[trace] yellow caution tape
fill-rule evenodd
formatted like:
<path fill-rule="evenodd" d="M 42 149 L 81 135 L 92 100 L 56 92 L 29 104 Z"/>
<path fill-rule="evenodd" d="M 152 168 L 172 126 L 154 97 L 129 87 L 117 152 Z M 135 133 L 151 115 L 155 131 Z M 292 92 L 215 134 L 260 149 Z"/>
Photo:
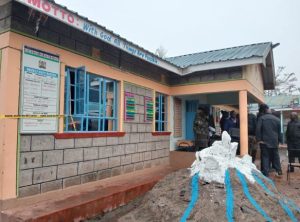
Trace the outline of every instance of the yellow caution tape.
<path fill-rule="evenodd" d="M 0 114 L 0 119 L 30 119 L 47 118 L 62 118 L 66 116 L 62 115 L 6 115 Z"/>

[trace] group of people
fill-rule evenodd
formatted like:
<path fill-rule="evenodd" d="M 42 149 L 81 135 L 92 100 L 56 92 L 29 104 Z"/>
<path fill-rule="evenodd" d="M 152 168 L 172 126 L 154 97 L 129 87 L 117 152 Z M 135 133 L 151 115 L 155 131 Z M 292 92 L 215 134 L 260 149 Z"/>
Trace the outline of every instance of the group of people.
<path fill-rule="evenodd" d="M 250 113 L 248 115 L 248 131 L 249 153 L 252 157 L 252 161 L 254 162 L 256 157 L 257 147 L 259 146 L 261 153 L 261 171 L 265 176 L 269 176 L 269 172 L 272 170 L 276 171 L 278 175 L 282 175 L 282 172 L 278 147 L 279 149 L 279 143 L 282 143 L 282 137 L 280 120 L 274 111 L 269 108 L 267 104 L 260 104 L 257 116 Z M 204 108 L 199 108 L 194 122 L 195 142 L 195 147 L 199 150 L 208 147 L 209 143 L 210 133 L 209 129 L 214 128 L 214 124 L 210 120 L 209 116 Z M 286 137 L 288 148 L 289 162 L 294 162 L 297 157 L 300 163 L 300 121 L 298 121 L 298 115 L 296 112 L 292 112 L 290 116 L 290 120 L 287 126 Z M 222 110 L 222 117 L 220 121 L 220 126 L 222 131 L 226 131 L 231 135 L 232 132 L 239 129 L 239 119 L 237 114 L 235 111 L 227 112 Z M 289 171 L 294 172 L 293 167 Z"/>

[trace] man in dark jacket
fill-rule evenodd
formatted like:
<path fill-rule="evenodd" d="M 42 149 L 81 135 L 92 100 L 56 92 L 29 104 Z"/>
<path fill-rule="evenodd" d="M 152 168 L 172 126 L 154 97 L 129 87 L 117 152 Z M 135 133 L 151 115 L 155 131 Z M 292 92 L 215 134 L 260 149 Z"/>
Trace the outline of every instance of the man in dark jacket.
<path fill-rule="evenodd" d="M 266 104 L 260 105 L 260 110 L 262 110 L 262 116 L 258 118 L 256 130 L 256 139 L 260 145 L 261 153 L 261 170 L 264 175 L 267 176 L 269 175 L 270 164 L 272 160 L 271 158 L 273 157 L 273 167 L 277 171 L 278 175 L 282 175 L 280 160 L 278 150 L 278 146 L 281 139 L 280 135 L 281 131 L 280 120 L 272 114 L 269 108 Z"/>
<path fill-rule="evenodd" d="M 292 112 L 290 115 L 290 120 L 287 126 L 286 136 L 288 149 L 288 154 L 290 164 L 295 162 L 295 157 L 297 157 L 299 162 L 300 162 L 300 123 L 298 120 L 298 116 L 296 112 Z M 290 169 L 290 172 L 294 172 L 294 168 L 292 166 Z"/>
<path fill-rule="evenodd" d="M 255 146 L 256 142 L 255 134 L 256 132 L 256 125 L 257 121 L 256 116 L 252 113 L 248 113 L 248 134 L 249 152 L 248 152 L 250 156 L 251 154 L 252 159 L 253 164 L 254 163 L 256 159 L 256 151 L 257 153 L 256 144 Z"/>

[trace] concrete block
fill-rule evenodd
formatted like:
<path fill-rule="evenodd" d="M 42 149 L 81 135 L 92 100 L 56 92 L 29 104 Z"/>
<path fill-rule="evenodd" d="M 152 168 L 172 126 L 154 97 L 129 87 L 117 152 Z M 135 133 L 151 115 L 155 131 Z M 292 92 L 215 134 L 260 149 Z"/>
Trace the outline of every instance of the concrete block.
<path fill-rule="evenodd" d="M 145 130 L 146 132 L 151 133 L 153 131 L 153 127 L 151 123 L 149 124 L 148 122 L 146 125 L 146 129 Z"/>
<path fill-rule="evenodd" d="M 94 170 L 96 171 L 103 170 L 108 168 L 108 158 L 103 159 L 95 160 L 94 166 Z"/>
<path fill-rule="evenodd" d="M 121 156 L 121 165 L 126 165 L 131 163 L 131 155 L 123 155 L 125 156 Z"/>
<path fill-rule="evenodd" d="M 116 157 L 110 157 L 109 160 L 109 168 L 111 168 L 115 167 L 120 166 L 121 162 L 121 160 L 120 156 Z"/>
<path fill-rule="evenodd" d="M 92 146 L 106 146 L 106 137 L 101 137 L 97 138 L 93 138 L 92 141 Z"/>
<path fill-rule="evenodd" d="M 125 145 L 115 145 L 117 146 L 113 146 L 112 151 L 112 156 L 120 156 L 125 154 Z"/>
<path fill-rule="evenodd" d="M 81 182 L 82 184 L 94 181 L 98 180 L 97 179 L 97 172 L 92 173 L 86 174 L 81 176 Z"/>
<path fill-rule="evenodd" d="M 146 124 L 138 124 L 138 131 L 139 133 L 143 133 L 146 132 Z"/>
<path fill-rule="evenodd" d="M 117 145 L 118 143 L 118 137 L 107 137 L 107 145 Z"/>
<path fill-rule="evenodd" d="M 33 174 L 33 182 L 34 184 L 41 183 L 49 181 L 55 180 L 57 175 L 57 166 L 53 166 L 51 167 L 46 167 L 34 169 Z"/>
<path fill-rule="evenodd" d="M 154 159 L 158 158 L 158 151 L 152 151 L 151 154 L 151 158 Z"/>
<path fill-rule="evenodd" d="M 139 123 L 144 123 L 145 121 L 145 115 L 144 114 L 140 114 L 139 117 Z"/>
<path fill-rule="evenodd" d="M 166 148 L 168 149 L 164 149 L 164 157 L 168 157 L 170 153 L 170 149 Z"/>
<path fill-rule="evenodd" d="M 79 148 L 75 149 L 68 149 L 64 150 L 64 163 L 68 163 L 77 162 L 83 161 L 83 148 Z"/>
<path fill-rule="evenodd" d="M 42 152 L 28 152 L 24 153 L 21 153 L 20 156 L 20 169 L 26 169 L 33 168 L 42 167 Z"/>
<path fill-rule="evenodd" d="M 92 172 L 94 169 L 94 161 L 88 161 L 84 162 L 80 162 L 78 166 L 78 174 L 84 174 Z"/>
<path fill-rule="evenodd" d="M 129 123 L 125 123 L 123 127 L 124 131 L 124 132 L 128 133 L 132 132 L 131 129 L 131 125 L 133 124 Z"/>
<path fill-rule="evenodd" d="M 136 154 L 132 154 L 132 163 L 135 163 L 140 161 L 140 154 L 138 153 L 134 153 Z"/>
<path fill-rule="evenodd" d="M 136 108 L 137 113 L 140 114 L 144 114 L 145 110 L 144 106 L 140 105 L 137 105 Z"/>
<path fill-rule="evenodd" d="M 122 167 L 115 167 L 117 168 L 113 168 L 112 171 L 112 176 L 117 176 L 121 174 L 122 172 Z"/>
<path fill-rule="evenodd" d="M 137 90 L 137 94 L 139 95 L 143 95 L 144 97 L 145 93 L 145 88 L 138 87 Z"/>
<path fill-rule="evenodd" d="M 143 133 L 139 133 L 139 141 L 141 142 L 145 141 L 145 135 L 147 134 Z"/>
<path fill-rule="evenodd" d="M 140 159 L 139 157 L 140 161 L 144 161 L 144 153 L 139 153 Z"/>
<path fill-rule="evenodd" d="M 20 174 L 19 177 L 20 175 L 19 187 L 21 187 L 31 185 L 33 184 L 33 170 L 31 169 L 27 170 L 20 170 Z"/>
<path fill-rule="evenodd" d="M 106 169 L 108 170 L 103 170 L 98 172 L 97 179 L 99 180 L 111 177 L 112 173 L 111 175 L 111 169 Z"/>
<path fill-rule="evenodd" d="M 49 166 L 58 165 L 63 163 L 63 150 L 55 150 L 51 151 L 44 151 L 43 154 L 43 166 Z"/>
<path fill-rule="evenodd" d="M 50 191 L 62 189 L 62 180 L 55 180 L 57 181 L 52 181 L 41 184 L 41 193 L 49 192 Z"/>
<path fill-rule="evenodd" d="M 49 135 L 34 135 L 33 134 L 31 144 L 32 142 L 31 149 L 32 151 L 49 150 L 53 150 L 54 148 L 54 137 Z"/>
<path fill-rule="evenodd" d="M 139 134 L 137 133 L 131 133 L 130 136 L 130 143 L 138 143 L 139 141 Z"/>
<path fill-rule="evenodd" d="M 147 143 L 147 151 L 150 151 L 155 150 L 156 146 L 155 148 L 155 142 L 149 142 L 151 143 Z"/>
<path fill-rule="evenodd" d="M 139 99 L 139 104 L 143 106 L 144 108 L 144 96 L 140 96 Z"/>
<path fill-rule="evenodd" d="M 137 87 L 134 85 L 132 85 L 131 88 L 131 92 L 135 94 L 137 93 Z"/>
<path fill-rule="evenodd" d="M 144 137 L 145 141 L 146 142 L 151 142 L 152 140 L 152 134 L 150 133 L 145 133 L 145 139 Z"/>
<path fill-rule="evenodd" d="M 27 186 L 19 188 L 19 197 L 23 197 L 35 195 L 39 194 L 41 189 L 40 188 L 40 184 L 36 184 L 36 185 Z"/>
<path fill-rule="evenodd" d="M 74 139 L 56 139 L 55 142 L 55 149 L 64 149 L 73 148 L 75 147 L 74 143 L 75 145 Z"/>
<path fill-rule="evenodd" d="M 164 149 L 163 148 L 162 143 L 163 142 L 159 141 L 155 143 L 156 150 Z"/>
<path fill-rule="evenodd" d="M 92 138 L 82 138 L 78 139 L 75 139 L 75 148 L 84 147 L 92 147 Z"/>
<path fill-rule="evenodd" d="M 144 164 L 144 168 L 151 168 L 152 166 L 152 161 L 145 161 Z"/>
<path fill-rule="evenodd" d="M 93 147 L 89 148 L 85 148 L 83 149 L 84 155 L 84 161 L 89 160 L 93 160 L 98 159 L 99 153 L 98 155 L 99 148 L 97 147 Z"/>
<path fill-rule="evenodd" d="M 151 159 L 152 155 L 151 157 L 151 152 L 145 152 L 144 155 L 144 160 L 151 160 Z"/>
<path fill-rule="evenodd" d="M 57 177 L 58 179 L 67 177 L 76 176 L 78 171 L 77 172 L 78 164 L 79 163 L 73 163 L 71 164 L 60 165 L 58 166 Z"/>
<path fill-rule="evenodd" d="M 136 163 L 134 164 L 134 168 L 135 172 L 137 170 L 142 170 L 144 167 L 144 163 L 142 162 L 138 162 L 140 163 Z"/>
<path fill-rule="evenodd" d="M 137 148 L 138 152 L 142 152 L 147 151 L 147 143 L 139 143 L 138 145 L 137 143 Z"/>
<path fill-rule="evenodd" d="M 131 154 L 137 152 L 137 145 L 135 144 L 126 144 L 125 147 L 125 153 L 127 154 Z"/>
<path fill-rule="evenodd" d="M 131 141 L 129 140 L 130 138 L 130 134 L 126 133 L 123 137 L 119 137 L 118 140 L 119 140 L 119 144 L 127 144 Z"/>
<path fill-rule="evenodd" d="M 146 90 L 145 92 L 145 96 L 152 98 L 153 94 L 153 91 L 151 90 Z"/>
<path fill-rule="evenodd" d="M 134 164 L 131 164 L 123 166 L 123 173 L 129 173 L 134 171 Z"/>
<path fill-rule="evenodd" d="M 138 132 L 138 124 L 134 123 L 132 124 L 131 125 L 131 132 L 134 133 Z"/>
<path fill-rule="evenodd" d="M 81 184 L 81 177 L 79 176 L 74 176 L 76 177 L 72 177 L 64 179 L 63 180 L 63 188 L 66 188 L 72 186 Z"/>
<path fill-rule="evenodd" d="M 131 91 L 131 87 L 133 87 L 129 84 L 124 84 L 124 90 L 125 92 L 129 92 L 130 94 Z"/>
<path fill-rule="evenodd" d="M 22 152 L 26 152 L 30 151 L 31 147 L 31 136 L 28 136 L 22 135 L 20 139 L 21 140 L 20 143 L 20 151 Z"/>
<path fill-rule="evenodd" d="M 99 147 L 99 159 L 110 157 L 112 156 L 112 152 L 113 146 L 106 146 L 104 147 Z"/>

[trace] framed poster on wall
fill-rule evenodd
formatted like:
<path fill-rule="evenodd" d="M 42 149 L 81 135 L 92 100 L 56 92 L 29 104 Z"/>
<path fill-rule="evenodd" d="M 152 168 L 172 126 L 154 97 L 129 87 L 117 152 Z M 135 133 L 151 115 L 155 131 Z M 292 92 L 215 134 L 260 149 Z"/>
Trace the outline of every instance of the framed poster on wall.
<path fill-rule="evenodd" d="M 55 133 L 58 129 L 58 118 L 33 118 L 38 115 L 58 115 L 59 111 L 59 94 L 60 72 L 60 61 L 59 56 L 37 49 L 32 48 L 28 46 L 24 46 L 23 48 L 21 80 L 20 103 L 20 115 L 30 115 L 33 117 L 27 118 L 22 118 L 20 122 L 20 129 L 21 133 Z"/>

